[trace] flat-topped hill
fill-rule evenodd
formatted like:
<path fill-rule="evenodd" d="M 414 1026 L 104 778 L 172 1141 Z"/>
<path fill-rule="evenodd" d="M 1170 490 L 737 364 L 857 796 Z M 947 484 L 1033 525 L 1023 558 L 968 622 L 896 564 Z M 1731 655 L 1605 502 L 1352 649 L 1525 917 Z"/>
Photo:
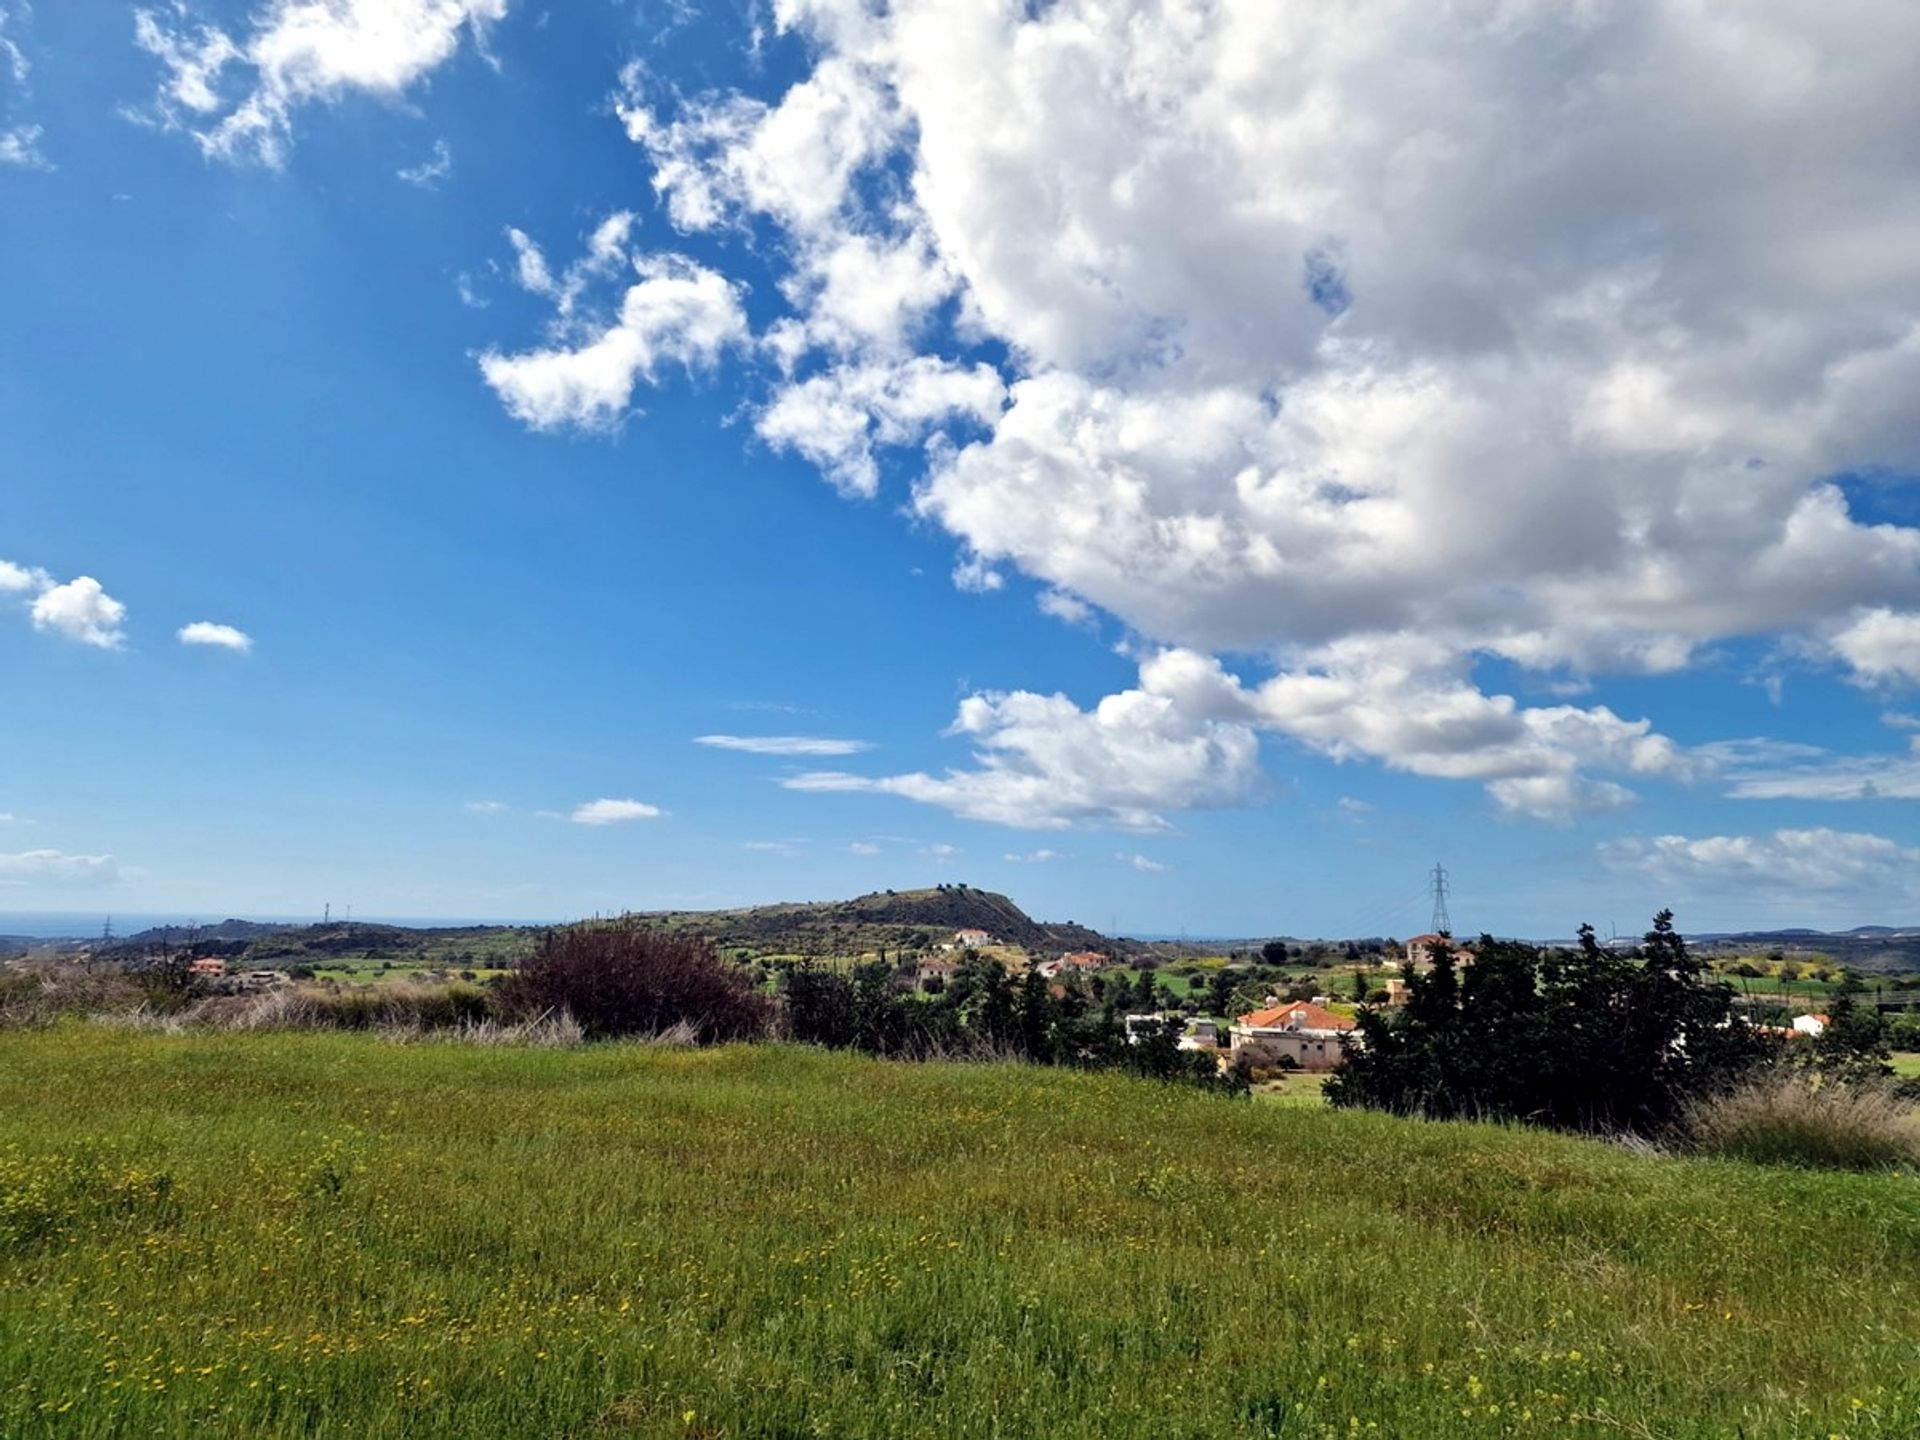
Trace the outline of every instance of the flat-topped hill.
<path fill-rule="evenodd" d="M 727 910 L 647 912 L 638 918 L 708 935 L 719 944 L 761 950 L 843 954 L 882 949 L 922 949 L 950 940 L 957 930 L 979 928 L 1000 941 L 1037 953 L 1113 949 L 1113 941 L 1079 924 L 1036 922 L 1007 896 L 959 884 L 922 889 L 875 892 L 848 900 L 784 903 Z"/>

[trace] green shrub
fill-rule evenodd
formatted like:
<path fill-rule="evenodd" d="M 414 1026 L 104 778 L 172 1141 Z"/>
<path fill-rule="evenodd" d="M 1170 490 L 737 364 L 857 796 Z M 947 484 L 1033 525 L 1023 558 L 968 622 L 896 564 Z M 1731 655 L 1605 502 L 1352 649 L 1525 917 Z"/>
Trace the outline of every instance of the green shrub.
<path fill-rule="evenodd" d="M 1775 1072 L 1721 1095 L 1699 1101 L 1688 1110 L 1683 1122 L 1687 1142 L 1696 1153 L 1763 1164 L 1865 1171 L 1920 1165 L 1920 1127 L 1910 1106 L 1883 1087 L 1813 1082 L 1798 1074 Z"/>

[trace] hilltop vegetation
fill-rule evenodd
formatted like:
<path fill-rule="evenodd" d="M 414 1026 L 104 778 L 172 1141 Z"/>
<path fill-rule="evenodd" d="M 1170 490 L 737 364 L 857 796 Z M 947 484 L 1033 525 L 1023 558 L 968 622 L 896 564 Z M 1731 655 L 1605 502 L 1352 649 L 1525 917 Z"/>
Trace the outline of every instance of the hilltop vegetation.
<path fill-rule="evenodd" d="M 1227 1101 L 1154 1082 L 1008 1066 L 895 1065 L 787 1046 L 668 1051 L 619 1044 L 557 1052 L 388 1043 L 349 1035 L 143 1036 L 76 1026 L 7 1037 L 0 1071 L 0 1435 L 39 1437 L 772 1436 L 1327 1437 L 1907 1437 L 1920 1427 L 1920 1196 L 1910 1178 L 1777 1172 L 1730 1162 L 1654 1159 L 1549 1133 Z"/>
<path fill-rule="evenodd" d="M 885 950 L 926 949 L 949 940 L 956 930 L 978 928 L 1011 945 L 1037 954 L 1113 948 L 1113 941 L 1078 923 L 1037 923 L 1007 896 L 960 884 L 925 889 L 875 892 L 845 901 L 786 903 L 729 910 L 644 912 L 632 918 L 673 928 L 695 930 L 727 948 L 821 956 L 857 955 Z"/>

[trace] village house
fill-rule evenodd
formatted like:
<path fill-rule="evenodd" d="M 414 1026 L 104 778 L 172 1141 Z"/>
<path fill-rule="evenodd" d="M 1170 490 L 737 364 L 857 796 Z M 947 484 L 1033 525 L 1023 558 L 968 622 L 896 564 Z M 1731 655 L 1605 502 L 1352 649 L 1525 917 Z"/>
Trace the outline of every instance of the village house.
<path fill-rule="evenodd" d="M 954 979 L 959 969 L 959 963 L 951 960 L 931 959 L 921 959 L 914 970 L 914 985 L 917 990 L 936 992 L 942 990 Z"/>
<path fill-rule="evenodd" d="M 990 932 L 976 928 L 963 928 L 955 932 L 953 939 L 942 946 L 942 950 L 967 949 L 977 949 L 994 944 L 994 939 Z"/>
<path fill-rule="evenodd" d="M 1323 1072 L 1335 1069 L 1343 1059 L 1345 1037 L 1356 1028 L 1352 1020 L 1309 1002 L 1292 1002 L 1242 1014 L 1230 1028 L 1230 1059 L 1237 1064 L 1260 1067 L 1282 1066 L 1290 1062 L 1302 1071 Z"/>
<path fill-rule="evenodd" d="M 1070 953 L 1052 960 L 1040 962 L 1036 967 L 1043 977 L 1051 979 L 1064 974 L 1090 974 L 1105 968 L 1109 962 L 1108 956 L 1097 952 L 1084 951 Z"/>
<path fill-rule="evenodd" d="M 1790 1028 L 1792 1035 L 1818 1038 L 1831 1022 L 1827 1014 L 1804 1014 L 1793 1018 Z"/>
<path fill-rule="evenodd" d="M 219 979 L 225 977 L 227 970 L 227 963 L 222 957 L 197 957 L 189 961 L 185 969 L 186 975 L 192 979 Z"/>
<path fill-rule="evenodd" d="M 1457 945 L 1450 937 L 1435 933 L 1429 933 L 1412 937 L 1406 944 L 1405 955 L 1406 963 L 1421 971 L 1431 968 L 1435 957 L 1443 950 L 1450 950 L 1456 964 L 1470 963 L 1473 957 L 1470 951 Z"/>

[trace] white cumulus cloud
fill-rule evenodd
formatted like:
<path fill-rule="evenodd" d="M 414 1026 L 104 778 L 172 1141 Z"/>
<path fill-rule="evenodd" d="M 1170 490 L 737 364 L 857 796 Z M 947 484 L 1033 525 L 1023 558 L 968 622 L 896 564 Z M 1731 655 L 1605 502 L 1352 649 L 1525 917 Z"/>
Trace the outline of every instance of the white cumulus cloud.
<path fill-rule="evenodd" d="M 973 695 L 962 701 L 950 733 L 974 743 L 976 767 L 933 775 L 922 772 L 888 776 L 867 776 L 838 771 L 811 771 L 780 782 L 789 789 L 817 792 L 842 791 L 890 794 L 943 808 L 962 817 L 1020 828 L 1057 829 L 1094 825 L 1144 831 L 1168 829 L 1165 811 L 1239 804 L 1258 784 L 1257 740 L 1248 726 L 1185 714 L 1168 696 L 1133 689 L 1104 699 L 1092 712 L 1082 710 L 1065 696 L 1024 692 Z"/>
<path fill-rule="evenodd" d="M 1730 636 L 1796 639 L 1870 679 L 1920 679 L 1920 530 L 1858 519 L 1834 475 L 1920 470 L 1919 86 L 1920 10 L 1896 0 L 1708 6 L 1663 0 L 1613 6 L 1360 0 L 1350 6 L 1069 0 L 1043 6 L 784 0 L 773 19 L 813 45 L 812 68 L 781 95 L 673 94 L 632 68 L 615 103 L 676 226 L 720 239 L 769 230 L 785 310 L 763 335 L 778 373 L 755 423 L 766 441 L 811 459 L 842 492 L 875 494 L 888 448 L 917 469 L 912 508 L 955 539 L 959 581 L 1018 571 L 1040 584 L 1063 619 L 1097 606 L 1169 654 L 1256 657 L 1185 695 L 1167 725 L 1280 735 L 1325 753 L 1483 785 L 1505 810 L 1551 818 L 1628 802 L 1633 781 L 1698 773 L 1649 723 L 1598 707 L 1524 707 L 1475 683 L 1476 663 L 1491 656 L 1564 686 L 1598 673 L 1675 673 Z M 1253 759 L 1112 803 L 1089 745 L 1055 747 L 986 743 L 978 770 L 891 777 L 811 776 L 814 788 L 881 789 L 1011 823 L 1129 822 L 1244 791 Z M 1099 736 L 1090 714 L 1068 705 L 1045 733 Z M 1037 712 L 1049 696 L 986 700 Z"/>
<path fill-rule="evenodd" d="M 631 799 L 602 798 L 581 804 L 574 809 L 569 817 L 572 823 L 591 826 L 603 826 L 661 817 L 665 812 L 656 806 Z"/>
<path fill-rule="evenodd" d="M 106 594 L 100 583 L 92 577 L 83 575 L 63 584 L 51 585 L 41 590 L 29 607 L 34 627 L 80 643 L 115 650 L 123 645 L 126 605 Z"/>
<path fill-rule="evenodd" d="M 221 648 L 241 653 L 251 652 L 253 641 L 249 635 L 233 626 L 209 621 L 196 621 L 181 627 L 177 632 L 177 638 L 183 645 Z"/>
<path fill-rule="evenodd" d="M 225 160 L 253 160 L 275 168 L 283 163 L 292 141 L 294 113 L 306 105 L 335 101 L 353 92 L 396 101 L 456 53 L 466 33 L 483 49 L 487 26 L 505 17 L 509 0 L 265 0 L 240 37 L 212 25 L 190 25 L 185 10 L 135 10 L 136 40 L 164 69 L 153 114 L 161 124 L 189 129 L 205 154 Z"/>
<path fill-rule="evenodd" d="M 560 318 L 550 344 L 520 353 L 484 352 L 478 362 L 484 379 L 513 416 L 535 430 L 615 428 L 628 410 L 637 384 L 654 381 L 660 364 L 675 364 L 691 369 L 711 366 L 725 350 L 745 342 L 747 327 L 737 287 L 717 272 L 677 255 L 625 255 L 623 227 L 608 262 L 598 262 L 599 235 L 589 257 L 590 269 L 572 271 L 557 281 L 536 249 L 521 245 L 519 271 L 522 285 L 553 298 Z M 580 288 L 592 274 L 629 267 L 634 276 L 611 319 L 581 320 L 573 314 Z"/>

